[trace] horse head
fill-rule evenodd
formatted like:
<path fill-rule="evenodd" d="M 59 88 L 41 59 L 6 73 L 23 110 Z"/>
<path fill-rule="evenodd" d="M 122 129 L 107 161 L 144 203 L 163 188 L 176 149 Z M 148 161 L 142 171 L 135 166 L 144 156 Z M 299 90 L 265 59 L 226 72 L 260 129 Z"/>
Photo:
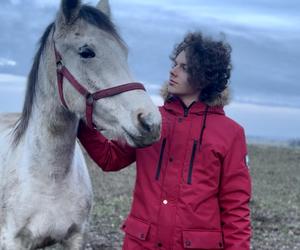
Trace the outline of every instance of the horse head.
<path fill-rule="evenodd" d="M 128 67 L 127 58 L 128 51 L 126 46 L 118 34 L 110 18 L 110 8 L 107 0 L 101 0 L 96 8 L 81 4 L 81 0 L 62 0 L 60 9 L 53 26 L 52 41 L 53 52 L 56 56 L 57 74 L 51 75 L 53 84 L 57 86 L 55 94 L 63 106 L 69 111 L 104 133 L 109 136 L 124 141 L 133 146 L 146 146 L 159 139 L 161 119 L 159 111 L 141 85 L 134 82 Z M 107 89 L 114 91 L 100 99 L 101 92 Z M 122 90 L 122 85 L 129 83 Z M 93 105 L 90 109 L 87 105 Z"/>

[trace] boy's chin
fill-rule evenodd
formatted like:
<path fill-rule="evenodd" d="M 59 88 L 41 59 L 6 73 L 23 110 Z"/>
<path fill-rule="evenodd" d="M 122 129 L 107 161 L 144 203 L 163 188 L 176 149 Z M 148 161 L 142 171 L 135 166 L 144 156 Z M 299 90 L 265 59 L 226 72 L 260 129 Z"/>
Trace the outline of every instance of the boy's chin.
<path fill-rule="evenodd" d="M 176 90 L 173 86 L 169 85 L 168 86 L 168 93 L 171 94 L 175 95 L 178 94 L 178 90 L 177 92 Z"/>

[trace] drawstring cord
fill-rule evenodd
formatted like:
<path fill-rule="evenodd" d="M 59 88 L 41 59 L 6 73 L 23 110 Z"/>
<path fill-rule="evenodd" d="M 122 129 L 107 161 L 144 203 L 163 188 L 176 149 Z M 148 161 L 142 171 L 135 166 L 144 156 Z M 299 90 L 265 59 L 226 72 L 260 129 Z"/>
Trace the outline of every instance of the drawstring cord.
<path fill-rule="evenodd" d="M 191 158 L 189 166 L 189 169 L 187 183 L 190 184 L 192 183 L 192 174 L 194 162 L 195 157 L 196 153 L 197 145 L 197 140 L 194 140 L 194 141 Z M 209 107 L 207 104 L 206 106 L 203 118 L 202 126 L 199 139 L 199 152 L 201 149 L 203 138 L 204 131 L 206 127 L 206 121 Z"/>
<path fill-rule="evenodd" d="M 206 121 L 209 107 L 210 106 L 206 105 L 205 111 L 203 119 L 201 131 L 199 139 L 199 151 L 201 148 L 203 137 L 204 131 L 206 127 Z"/>

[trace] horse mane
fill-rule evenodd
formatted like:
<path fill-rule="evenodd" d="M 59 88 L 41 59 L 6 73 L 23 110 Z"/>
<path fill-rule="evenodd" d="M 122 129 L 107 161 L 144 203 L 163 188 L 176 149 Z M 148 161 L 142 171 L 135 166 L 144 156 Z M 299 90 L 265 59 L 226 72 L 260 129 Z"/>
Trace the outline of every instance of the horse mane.
<path fill-rule="evenodd" d="M 52 22 L 46 29 L 39 41 L 39 47 L 34 57 L 33 63 L 27 80 L 27 84 L 25 98 L 22 112 L 20 117 L 17 121 L 14 128 L 13 133 L 13 145 L 17 146 L 25 132 L 28 126 L 32 111 L 32 107 L 34 102 L 36 93 L 36 89 L 40 59 L 44 51 L 46 43 L 50 33 L 56 23 Z M 126 45 L 119 35 L 114 25 L 111 21 L 109 17 L 99 10 L 91 6 L 86 5 L 82 5 L 79 14 L 78 18 L 82 19 L 91 24 L 113 35 L 120 44 L 127 49 Z"/>
<path fill-rule="evenodd" d="M 22 113 L 20 117 L 17 121 L 13 132 L 13 144 L 16 145 L 18 144 L 21 138 L 27 129 L 32 110 L 32 106 L 35 98 L 36 90 L 36 85 L 38 76 L 38 72 L 40 61 L 41 56 L 44 50 L 47 39 L 51 30 L 55 23 L 51 23 L 46 29 L 39 42 L 40 45 L 34 58 L 33 64 L 27 79 L 27 84 L 25 97 L 23 107 Z"/>

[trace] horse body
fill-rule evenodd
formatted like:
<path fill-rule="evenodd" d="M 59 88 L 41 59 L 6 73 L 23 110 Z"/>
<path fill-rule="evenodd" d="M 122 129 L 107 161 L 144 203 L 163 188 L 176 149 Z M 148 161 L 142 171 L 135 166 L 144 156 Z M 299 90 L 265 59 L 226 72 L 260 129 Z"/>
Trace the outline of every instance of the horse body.
<path fill-rule="evenodd" d="M 0 195 L 2 202 L 0 236 L 0 249 L 29 249 L 53 242 L 64 242 L 71 249 L 78 249 L 82 246 L 83 234 L 92 202 L 92 190 L 89 177 L 82 154 L 76 141 L 78 118 L 61 110 L 58 103 L 51 100 L 43 99 L 40 103 L 37 97 L 30 121 L 22 139 L 14 149 L 10 148 L 11 144 L 9 130 L 1 130 L 1 186 Z M 38 92 L 36 96 L 41 96 Z M 79 239 L 74 240 L 75 236 Z"/>
<path fill-rule="evenodd" d="M 85 113 L 86 100 L 64 78 L 63 93 L 67 108 L 62 105 L 57 85 L 54 44 L 62 55 L 64 62 L 79 82 L 84 83 L 84 87 L 92 92 L 100 89 L 117 86 L 132 81 L 126 62 L 126 51 L 121 41 L 116 38 L 116 34 L 105 16 L 92 8 L 83 9 L 78 0 L 62 0 L 61 9 L 55 22 L 49 26 L 41 40 L 41 47 L 37 54 L 29 77 L 23 111 L 18 123 L 14 124 L 9 120 L 15 120 L 15 116 L 1 116 L 0 122 L 0 250 L 13 250 L 36 249 L 60 242 L 69 250 L 83 249 L 84 232 L 92 204 L 92 190 L 89 175 L 82 154 L 76 140 L 77 129 L 80 119 L 86 120 Z M 97 128 L 108 135 L 125 141 L 131 145 L 147 145 L 158 139 L 161 119 L 157 108 L 143 90 L 135 90 L 97 101 L 94 105 L 93 122 Z M 109 12 L 107 1 L 102 0 L 98 5 Z M 107 23 L 102 27 L 101 20 Z"/>

